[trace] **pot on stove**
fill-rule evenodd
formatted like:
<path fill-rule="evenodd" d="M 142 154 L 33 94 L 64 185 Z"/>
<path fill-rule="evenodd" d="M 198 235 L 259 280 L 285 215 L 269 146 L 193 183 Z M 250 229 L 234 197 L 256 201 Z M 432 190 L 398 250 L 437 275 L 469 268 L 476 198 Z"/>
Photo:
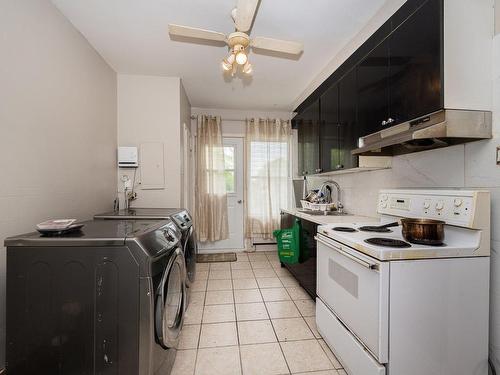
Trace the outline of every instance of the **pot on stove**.
<path fill-rule="evenodd" d="M 438 246 L 443 245 L 444 237 L 444 221 L 429 219 L 407 218 L 401 218 L 402 234 L 405 240 L 411 243 L 427 245 Z"/>

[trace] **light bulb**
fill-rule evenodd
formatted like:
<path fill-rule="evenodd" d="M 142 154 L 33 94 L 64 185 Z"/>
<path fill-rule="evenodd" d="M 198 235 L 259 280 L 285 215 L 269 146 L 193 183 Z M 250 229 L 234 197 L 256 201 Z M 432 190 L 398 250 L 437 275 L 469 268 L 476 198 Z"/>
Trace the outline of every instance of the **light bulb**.
<path fill-rule="evenodd" d="M 222 61 L 222 66 L 223 70 L 228 71 L 232 69 L 235 58 L 234 54 L 232 54 L 227 58 Z"/>
<path fill-rule="evenodd" d="M 230 64 L 225 60 L 227 59 L 224 59 L 221 64 L 224 71 L 228 71 L 232 68 L 232 64 Z"/>
<path fill-rule="evenodd" d="M 244 52 L 240 52 L 236 54 L 236 62 L 240 65 L 242 65 L 246 63 L 247 61 L 247 56 Z"/>
<path fill-rule="evenodd" d="M 243 68 L 243 72 L 246 74 L 251 74 L 253 70 L 253 68 L 250 62 L 247 61 L 244 66 Z"/>

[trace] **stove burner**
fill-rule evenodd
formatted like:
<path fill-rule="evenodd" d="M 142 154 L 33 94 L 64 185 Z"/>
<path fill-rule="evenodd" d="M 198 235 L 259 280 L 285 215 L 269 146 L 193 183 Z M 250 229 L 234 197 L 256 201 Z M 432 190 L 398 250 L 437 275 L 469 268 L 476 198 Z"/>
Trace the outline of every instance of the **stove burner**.
<path fill-rule="evenodd" d="M 382 227 L 374 226 L 363 226 L 358 228 L 359 230 L 367 232 L 388 233 L 393 231 L 390 230 L 390 229 Z"/>
<path fill-rule="evenodd" d="M 410 246 L 412 245 L 407 242 L 401 240 L 386 238 L 376 237 L 374 238 L 370 238 L 365 240 L 367 243 L 375 245 L 388 247 L 403 248 L 412 247 Z"/>
<path fill-rule="evenodd" d="M 357 230 L 351 227 L 334 227 L 333 229 L 334 231 L 347 232 L 356 232 Z"/>

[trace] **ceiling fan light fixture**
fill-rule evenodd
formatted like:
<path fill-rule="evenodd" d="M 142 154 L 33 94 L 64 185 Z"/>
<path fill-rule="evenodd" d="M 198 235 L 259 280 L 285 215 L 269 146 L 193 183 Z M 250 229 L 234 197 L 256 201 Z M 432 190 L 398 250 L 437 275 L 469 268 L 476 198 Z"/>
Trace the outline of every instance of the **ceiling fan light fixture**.
<path fill-rule="evenodd" d="M 225 58 L 221 63 L 222 68 L 224 71 L 228 71 L 232 69 L 232 64 L 229 64 L 226 60 Z"/>
<path fill-rule="evenodd" d="M 244 51 L 243 51 L 236 53 L 236 60 L 237 64 L 242 65 L 246 64 L 246 63 L 248 60 L 248 58 Z"/>
<path fill-rule="evenodd" d="M 253 68 L 250 62 L 247 61 L 243 67 L 243 72 L 246 74 L 251 74 L 253 72 Z"/>
<path fill-rule="evenodd" d="M 224 59 L 223 60 L 221 64 L 224 71 L 228 71 L 232 69 L 233 68 L 233 64 L 235 59 L 235 55 L 233 53 L 226 58 Z"/>
<path fill-rule="evenodd" d="M 262 37 L 250 38 L 249 34 L 251 29 L 260 0 L 232 0 L 237 2 L 237 6 L 231 12 L 231 16 L 234 22 L 235 30 L 227 34 L 221 32 L 174 24 L 168 24 L 170 38 L 175 41 L 177 37 L 215 42 L 226 45 L 230 51 L 230 55 L 221 61 L 221 67 L 225 72 L 229 72 L 234 76 L 239 70 L 244 74 L 251 74 L 253 69 L 249 61 L 248 53 L 253 49 L 282 53 L 296 55 L 300 57 L 303 51 L 303 44 L 298 42 Z"/>

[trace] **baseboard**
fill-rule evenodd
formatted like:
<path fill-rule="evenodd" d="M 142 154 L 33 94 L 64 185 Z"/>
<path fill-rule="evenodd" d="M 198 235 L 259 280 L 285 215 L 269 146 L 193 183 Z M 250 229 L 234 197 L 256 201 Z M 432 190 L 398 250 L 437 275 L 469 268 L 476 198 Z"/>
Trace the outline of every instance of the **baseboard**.
<path fill-rule="evenodd" d="M 220 253 L 227 253 L 231 252 L 240 253 L 247 251 L 246 249 L 198 249 L 198 253 L 201 254 Z"/>
<path fill-rule="evenodd" d="M 277 244 L 275 243 L 253 243 L 253 251 L 276 251 L 277 249 Z"/>

